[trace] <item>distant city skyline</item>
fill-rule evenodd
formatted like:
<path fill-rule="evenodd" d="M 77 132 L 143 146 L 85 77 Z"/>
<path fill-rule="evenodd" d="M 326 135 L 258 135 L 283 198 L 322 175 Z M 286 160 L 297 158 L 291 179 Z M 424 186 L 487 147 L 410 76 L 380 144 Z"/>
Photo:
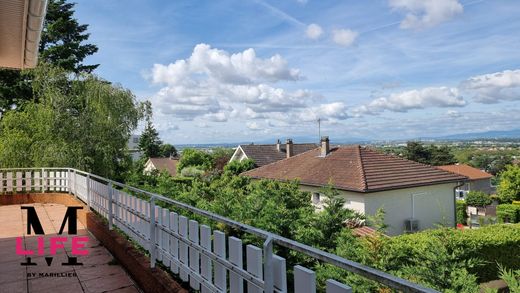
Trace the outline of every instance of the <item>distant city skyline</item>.
<path fill-rule="evenodd" d="M 318 136 L 317 118 L 321 118 L 321 134 L 333 137 L 355 137 L 377 139 L 400 139 L 410 137 L 442 136 L 459 133 L 517 129 L 520 124 L 520 40 L 520 5 L 514 0 L 497 1 L 451 0 L 419 1 L 415 0 L 337 1 L 290 0 L 286 1 L 253 0 L 249 1 L 105 1 L 79 1 L 76 14 L 80 23 L 89 24 L 90 41 L 99 46 L 99 51 L 85 62 L 101 64 L 95 73 L 134 92 L 139 100 L 150 99 L 154 108 L 154 122 L 163 140 L 175 144 L 250 141 L 289 137 Z"/>

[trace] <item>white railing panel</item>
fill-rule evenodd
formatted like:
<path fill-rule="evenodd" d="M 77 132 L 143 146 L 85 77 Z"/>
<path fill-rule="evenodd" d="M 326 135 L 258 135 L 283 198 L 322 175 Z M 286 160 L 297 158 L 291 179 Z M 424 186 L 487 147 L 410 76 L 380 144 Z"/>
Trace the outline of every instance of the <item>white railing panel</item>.
<path fill-rule="evenodd" d="M 16 191 L 22 191 L 23 187 L 23 181 L 22 172 L 16 172 Z"/>
<path fill-rule="evenodd" d="M 172 256 L 173 260 L 172 262 L 171 260 L 170 268 L 173 273 L 178 274 L 179 272 L 179 267 L 176 263 L 176 261 L 179 261 L 179 241 L 176 237 L 172 236 L 170 236 L 170 255 Z M 176 234 L 179 233 L 179 218 L 178 214 L 174 212 L 170 212 L 170 220 L 169 225 L 170 223 L 169 230 Z"/>
<path fill-rule="evenodd" d="M 226 236 L 224 232 L 218 231 L 214 231 L 214 246 L 213 250 L 216 255 L 221 259 L 226 260 Z M 227 292 L 227 271 L 225 267 L 219 263 L 215 263 L 214 283 L 216 287 L 222 291 Z"/>
<path fill-rule="evenodd" d="M 298 265 L 294 267 L 294 288 L 295 292 L 302 293 L 316 293 L 316 277 L 315 272 L 311 270 Z"/>
<path fill-rule="evenodd" d="M 262 253 L 262 249 L 252 245 L 246 245 L 246 270 L 254 276 L 263 279 L 263 272 Z M 263 290 L 260 288 L 249 282 L 247 282 L 247 293 L 261 293 Z"/>
<path fill-rule="evenodd" d="M 200 276 L 200 254 L 197 249 L 190 245 L 189 250 L 189 266 L 192 271 L 196 274 Z M 194 245 L 199 245 L 199 226 L 197 221 L 191 220 L 189 222 L 189 234 L 188 238 L 190 242 L 196 244 Z M 190 278 L 190 285 L 192 289 L 199 290 L 200 288 L 200 283 L 194 278 Z"/>
<path fill-rule="evenodd" d="M 326 293 L 352 293 L 352 288 L 346 285 L 334 280 L 330 279 L 329 278 L 326 282 Z"/>
<path fill-rule="evenodd" d="M 169 231 L 169 223 L 170 219 L 169 215 L 169 211 L 168 209 L 164 209 L 163 208 L 161 218 L 162 216 L 162 222 L 161 220 L 162 227 L 161 231 L 162 235 L 161 242 L 161 247 L 167 252 L 171 251 L 170 250 L 170 241 L 169 236 L 170 236 L 167 231 L 168 229 Z M 167 257 L 163 258 L 163 264 L 168 267 L 170 266 L 170 261 Z"/>
<path fill-rule="evenodd" d="M 6 189 L 8 192 L 12 192 L 13 190 L 13 174 L 12 172 L 8 172 L 6 175 Z"/>
<path fill-rule="evenodd" d="M 243 268 L 243 259 L 242 244 L 242 240 L 234 237 L 228 237 L 229 251 L 229 260 L 231 263 L 239 268 Z M 230 293 L 243 293 L 243 279 L 237 274 L 231 271 L 229 272 L 230 284 Z"/>
<path fill-rule="evenodd" d="M 188 247 L 183 241 L 179 241 L 179 259 L 182 264 L 187 267 L 188 267 L 189 263 L 188 252 Z M 179 219 L 179 234 L 183 239 L 188 240 L 188 219 L 184 216 L 180 216 Z M 189 274 L 187 270 L 182 267 L 180 267 L 180 276 L 183 281 L 187 282 L 189 279 Z"/>
<path fill-rule="evenodd" d="M 204 255 L 201 255 L 201 265 L 200 269 L 202 278 L 209 282 L 213 284 L 212 279 L 212 262 L 210 258 Z M 211 246 L 211 228 L 206 225 L 200 225 L 200 246 L 208 251 L 212 251 Z M 202 293 L 207 293 L 211 292 L 210 289 L 203 284 L 201 289 Z"/>
<path fill-rule="evenodd" d="M 287 292 L 287 279 L 286 264 L 286 260 L 283 258 L 279 256 L 275 255 L 273 255 L 273 281 L 275 289 L 276 289 L 280 292 Z"/>
<path fill-rule="evenodd" d="M 28 192 L 32 191 L 33 185 L 32 178 L 31 174 L 32 175 L 30 171 L 26 171 L 25 174 L 25 183 L 24 188 L 26 192 Z"/>

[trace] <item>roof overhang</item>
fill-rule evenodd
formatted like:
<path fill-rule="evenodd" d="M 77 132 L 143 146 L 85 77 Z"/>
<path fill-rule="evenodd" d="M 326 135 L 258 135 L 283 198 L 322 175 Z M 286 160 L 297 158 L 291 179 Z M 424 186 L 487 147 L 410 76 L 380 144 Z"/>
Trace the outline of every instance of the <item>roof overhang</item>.
<path fill-rule="evenodd" d="M 6 1 L 0 1 L 0 67 L 15 68 L 20 69 L 29 68 L 33 68 L 37 65 L 38 51 L 47 5 L 47 0 L 10 0 Z"/>

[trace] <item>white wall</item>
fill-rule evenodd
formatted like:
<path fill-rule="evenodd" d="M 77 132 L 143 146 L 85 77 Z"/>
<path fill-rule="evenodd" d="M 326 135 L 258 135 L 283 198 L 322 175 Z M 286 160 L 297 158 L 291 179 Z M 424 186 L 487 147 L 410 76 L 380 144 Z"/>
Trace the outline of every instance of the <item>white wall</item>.
<path fill-rule="evenodd" d="M 389 226 L 387 230 L 387 235 L 398 235 L 404 232 L 404 220 L 412 217 L 412 194 L 414 198 L 414 218 L 419 220 L 419 229 L 422 230 L 436 227 L 440 224 L 452 227 L 455 223 L 454 212 L 454 195 L 453 188 L 458 184 L 454 183 L 436 185 L 386 191 L 371 193 L 362 193 L 339 190 L 340 195 L 346 199 L 345 208 L 349 208 L 368 215 L 374 215 L 378 209 L 382 207 L 385 212 L 385 223 Z M 312 192 L 319 192 L 320 188 L 311 186 L 300 185 L 300 189 L 311 193 L 310 200 L 312 200 Z M 321 211 L 322 205 L 318 204 L 316 209 Z"/>
<path fill-rule="evenodd" d="M 419 220 L 419 229 L 422 230 L 436 227 L 439 225 L 454 226 L 455 220 L 454 212 L 455 212 L 453 188 L 458 184 L 449 182 L 448 184 L 443 184 L 411 188 L 370 193 L 365 194 L 365 210 L 366 214 L 375 214 L 378 208 L 382 207 L 385 211 L 385 223 L 390 226 L 387 230 L 387 235 L 397 235 L 404 233 L 404 222 L 406 218 L 411 218 L 413 213 L 414 218 Z M 413 203 L 413 212 L 412 209 L 412 197 L 414 198 Z"/>

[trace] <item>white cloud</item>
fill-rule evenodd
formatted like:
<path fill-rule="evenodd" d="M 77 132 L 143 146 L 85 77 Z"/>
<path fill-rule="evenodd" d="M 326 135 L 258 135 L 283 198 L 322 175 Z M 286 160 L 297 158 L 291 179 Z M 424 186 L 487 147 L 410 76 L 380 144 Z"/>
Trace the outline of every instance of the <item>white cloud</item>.
<path fill-rule="evenodd" d="M 347 112 L 347 107 L 345 103 L 341 102 L 332 102 L 334 103 L 323 104 L 316 106 L 307 108 L 302 111 L 299 115 L 299 120 L 308 122 L 315 121 L 319 118 L 323 120 L 344 120 L 350 117 Z"/>
<path fill-rule="evenodd" d="M 204 115 L 203 118 L 213 122 L 226 122 L 228 119 L 225 113 L 223 112 L 218 112 L 216 113 L 212 113 Z"/>
<path fill-rule="evenodd" d="M 352 30 L 348 29 L 335 29 L 332 31 L 333 37 L 333 41 L 337 44 L 344 46 L 349 46 L 353 44 L 353 43 L 356 39 L 358 35 L 358 33 Z"/>
<path fill-rule="evenodd" d="M 247 123 L 246 124 L 247 128 L 251 130 L 255 130 L 255 131 L 263 129 L 256 123 L 258 122 L 249 122 Z"/>
<path fill-rule="evenodd" d="M 307 37 L 314 40 L 318 39 L 323 33 L 323 29 L 317 24 L 313 23 L 307 26 L 306 33 Z"/>
<path fill-rule="evenodd" d="M 449 20 L 455 16 L 463 12 L 463 5 L 457 0 L 389 0 L 389 5 L 394 9 L 404 11 L 406 14 L 405 18 L 401 21 L 400 27 L 404 29 L 422 29 L 432 27 Z"/>
<path fill-rule="evenodd" d="M 460 94 L 458 89 L 446 87 L 428 87 L 418 90 L 411 90 L 392 94 L 387 97 L 380 97 L 354 110 L 354 113 L 361 114 L 375 114 L 387 110 L 395 112 L 406 112 L 413 109 L 421 109 L 435 107 L 461 107 L 466 105 L 466 102 Z"/>
<path fill-rule="evenodd" d="M 461 88 L 467 90 L 474 95 L 473 98 L 477 102 L 490 104 L 491 103 L 496 103 L 502 100 L 520 100 L 520 70 L 507 70 L 499 72 L 472 77 L 461 83 Z"/>

